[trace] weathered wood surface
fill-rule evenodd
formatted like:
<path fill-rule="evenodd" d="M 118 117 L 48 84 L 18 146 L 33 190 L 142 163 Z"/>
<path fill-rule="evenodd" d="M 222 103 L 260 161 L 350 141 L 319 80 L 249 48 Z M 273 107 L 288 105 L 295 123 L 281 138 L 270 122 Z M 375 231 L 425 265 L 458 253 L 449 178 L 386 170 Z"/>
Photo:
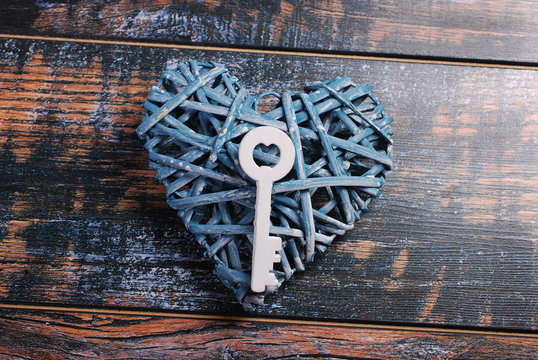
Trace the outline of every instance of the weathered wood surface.
<path fill-rule="evenodd" d="M 8 311 L 2 310 L 0 314 L 0 356 L 4 359 L 35 358 L 47 359 L 96 358 L 119 359 L 130 358 L 235 359 L 356 359 L 361 358 L 394 359 L 410 358 L 419 359 L 481 359 L 488 358 L 516 360 L 538 358 L 538 338 L 515 334 L 503 335 L 488 333 L 443 332 L 432 330 L 361 328 L 342 325 L 324 325 L 301 323 L 264 322 L 243 320 L 198 319 L 176 318 L 147 315 L 120 315 L 95 313 Z"/>
<path fill-rule="evenodd" d="M 227 65 L 253 94 L 270 89 L 281 91 L 288 86 L 346 74 L 358 82 L 369 82 L 388 113 L 394 115 L 394 170 L 389 175 L 383 194 L 350 234 L 336 241 L 332 247 L 267 301 L 268 305 L 257 310 L 263 314 L 305 317 L 535 329 L 538 314 L 537 173 L 538 71 L 260 54 L 252 54 L 21 40 L 2 40 L 0 52 L 0 299 L 12 302 L 38 302 L 159 308 L 231 314 L 242 312 L 229 291 L 219 284 L 212 266 L 165 203 L 163 187 L 153 179 L 154 171 L 147 167 L 147 156 L 134 131 L 143 114 L 140 105 L 168 59 L 214 59 Z"/>
<path fill-rule="evenodd" d="M 394 0 L 372 1 L 251 1 L 243 2 L 212 0 L 200 1 L 182 1 L 162 0 L 157 2 L 120 0 L 103 2 L 97 0 L 57 1 L 9 0 L 0 5 L 0 33 L 32 34 L 75 37 L 137 39 L 189 43 L 257 47 L 278 47 L 301 49 L 347 51 L 363 53 L 426 56 L 503 61 L 538 62 L 538 2 L 530 0 L 490 1 L 400 1 Z"/>

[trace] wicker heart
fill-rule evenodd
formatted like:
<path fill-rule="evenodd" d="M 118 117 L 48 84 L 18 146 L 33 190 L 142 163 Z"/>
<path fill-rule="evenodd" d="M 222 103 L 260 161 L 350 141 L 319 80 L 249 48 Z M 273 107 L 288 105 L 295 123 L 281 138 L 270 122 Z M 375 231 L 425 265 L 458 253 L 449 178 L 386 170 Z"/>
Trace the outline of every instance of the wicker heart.
<path fill-rule="evenodd" d="M 215 261 L 217 274 L 225 285 L 233 289 L 238 300 L 248 309 L 263 302 L 264 295 L 277 289 L 268 287 L 264 293 L 253 293 L 249 290 L 252 253 L 252 240 L 256 184 L 242 170 L 238 160 L 238 148 L 243 135 L 257 126 L 273 126 L 289 134 L 296 149 L 296 163 L 291 172 L 273 186 L 271 221 L 271 233 L 282 238 L 281 261 L 274 269 L 279 285 L 296 271 L 304 271 L 306 262 L 312 261 L 315 253 L 324 251 L 337 235 L 341 235 L 352 228 L 373 197 L 379 196 L 387 172 L 392 166 L 391 117 L 384 115 L 382 104 L 372 96 L 368 85 L 354 85 L 347 76 L 307 87 L 304 92 L 293 94 L 286 92 L 280 97 L 280 102 L 274 110 L 261 115 L 256 109 L 258 101 L 264 94 L 255 99 L 247 94 L 238 81 L 221 64 L 190 61 L 168 68 L 157 85 L 152 88 L 144 105 L 147 113 L 137 131 L 149 153 L 150 166 L 157 171 L 156 177 L 165 185 L 168 204 L 175 209 L 195 238 L 206 250 L 206 255 Z M 257 148 L 253 154 L 259 165 L 273 166 L 279 158 L 276 148 Z"/>

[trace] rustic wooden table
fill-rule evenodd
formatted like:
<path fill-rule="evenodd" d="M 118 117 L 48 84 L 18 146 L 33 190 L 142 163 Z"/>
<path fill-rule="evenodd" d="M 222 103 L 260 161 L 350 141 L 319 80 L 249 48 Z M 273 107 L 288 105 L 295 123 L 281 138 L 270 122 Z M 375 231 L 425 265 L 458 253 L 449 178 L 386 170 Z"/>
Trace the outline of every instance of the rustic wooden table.
<path fill-rule="evenodd" d="M 160 1 L 155 3 L 125 0 L 35 1 L 6 0 L 0 4 L 0 358 L 5 359 L 32 358 L 220 358 L 227 359 L 264 358 L 339 359 L 362 358 L 538 358 L 538 268 L 538 2 L 529 1 L 409 2 L 389 1 L 245 1 Z M 134 131 L 143 116 L 142 102 L 169 59 L 210 59 L 226 64 L 252 94 L 271 89 L 280 91 L 319 79 L 347 75 L 357 82 L 369 83 L 394 118 L 394 166 L 382 194 L 352 232 L 338 240 L 303 273 L 297 275 L 253 313 L 244 312 L 229 290 L 220 285 L 212 266 L 165 202 L 164 190 L 147 164 L 147 155 Z"/>

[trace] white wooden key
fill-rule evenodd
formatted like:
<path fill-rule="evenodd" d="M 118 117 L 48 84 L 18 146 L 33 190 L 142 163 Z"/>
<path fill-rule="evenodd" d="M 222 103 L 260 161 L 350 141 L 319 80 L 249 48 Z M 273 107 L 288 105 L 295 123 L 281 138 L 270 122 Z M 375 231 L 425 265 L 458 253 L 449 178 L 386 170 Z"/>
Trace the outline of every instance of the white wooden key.
<path fill-rule="evenodd" d="M 251 283 L 252 292 L 265 292 L 265 287 L 278 284 L 275 275 L 271 272 L 274 262 L 280 262 L 280 255 L 275 253 L 281 249 L 282 243 L 281 238 L 269 236 L 270 224 L 271 198 L 273 183 L 282 178 L 292 169 L 295 158 L 295 150 L 291 139 L 282 131 L 276 128 L 267 126 L 261 126 L 252 130 L 245 135 L 240 144 L 238 155 L 240 164 L 245 173 L 255 181 L 257 186 L 255 212 Z M 277 146 L 281 154 L 278 162 L 274 167 L 264 166 L 258 166 L 254 160 L 253 155 L 254 149 L 260 144 Z"/>

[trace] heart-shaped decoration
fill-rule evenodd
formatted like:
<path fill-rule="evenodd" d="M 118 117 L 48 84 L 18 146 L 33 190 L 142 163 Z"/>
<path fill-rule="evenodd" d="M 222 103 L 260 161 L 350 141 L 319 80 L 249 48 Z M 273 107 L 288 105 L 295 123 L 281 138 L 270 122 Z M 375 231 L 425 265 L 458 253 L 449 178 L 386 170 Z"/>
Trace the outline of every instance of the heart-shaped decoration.
<path fill-rule="evenodd" d="M 385 115 L 382 104 L 372 95 L 370 85 L 354 85 L 349 78 L 344 77 L 306 87 L 302 93 L 271 94 L 281 99 L 275 110 L 262 114 L 256 110 L 258 101 L 265 93 L 254 100 L 222 64 L 191 62 L 172 66 L 164 71 L 161 80 L 152 88 L 144 105 L 147 113 L 137 131 L 149 153 L 150 166 L 157 171 L 156 178 L 165 185 L 168 204 L 175 209 L 195 238 L 206 250 L 206 255 L 215 261 L 217 273 L 223 283 L 234 291 L 239 301 L 248 309 L 255 304 L 263 304 L 264 294 L 275 290 L 296 271 L 304 271 L 306 262 L 312 261 L 315 253 L 325 251 L 335 237 L 351 230 L 372 199 L 380 194 L 386 174 L 392 165 L 391 117 Z M 250 289 L 253 226 L 256 189 L 255 182 L 245 174 L 238 160 L 239 145 L 245 134 L 259 126 L 270 126 L 282 130 L 290 136 L 295 148 L 295 165 L 289 174 L 274 184 L 271 204 L 270 233 L 282 237 L 281 260 L 273 269 L 279 284 L 261 293 L 253 293 Z M 279 160 L 278 148 L 262 147 L 255 148 L 253 155 L 258 165 L 274 166 Z"/>

